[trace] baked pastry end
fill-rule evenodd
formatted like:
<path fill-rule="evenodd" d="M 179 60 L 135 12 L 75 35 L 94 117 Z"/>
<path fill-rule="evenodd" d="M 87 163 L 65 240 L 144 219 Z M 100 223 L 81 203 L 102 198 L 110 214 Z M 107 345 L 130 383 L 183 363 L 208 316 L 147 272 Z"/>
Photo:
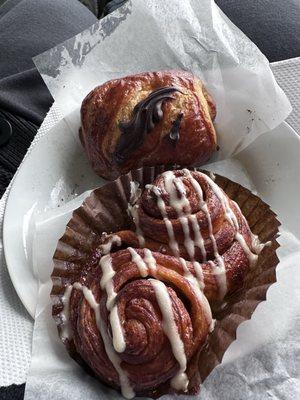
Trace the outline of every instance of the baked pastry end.
<path fill-rule="evenodd" d="M 211 97 L 199 79 L 189 72 L 183 71 L 160 71 L 143 73 L 109 81 L 93 90 L 83 101 L 81 109 L 81 115 L 82 125 L 80 133 L 80 138 L 93 168 L 97 174 L 108 179 L 115 179 L 120 175 L 144 165 L 150 166 L 154 165 L 173 164 L 188 166 L 196 163 L 201 165 L 208 160 L 217 147 L 217 138 L 213 123 L 216 113 L 216 107 Z"/>

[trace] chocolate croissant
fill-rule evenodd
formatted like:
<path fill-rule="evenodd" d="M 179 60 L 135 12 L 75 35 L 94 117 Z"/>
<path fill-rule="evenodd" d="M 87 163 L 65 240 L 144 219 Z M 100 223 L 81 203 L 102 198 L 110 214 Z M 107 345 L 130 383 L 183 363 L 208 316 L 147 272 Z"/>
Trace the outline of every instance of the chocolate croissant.
<path fill-rule="evenodd" d="M 196 164 L 202 164 L 208 160 L 216 149 L 217 143 L 216 133 L 213 124 L 216 113 L 216 109 L 213 101 L 200 80 L 189 72 L 181 71 L 159 71 L 139 74 L 109 81 L 91 91 L 83 101 L 81 109 L 81 120 L 80 139 L 93 168 L 97 174 L 108 179 L 114 179 L 127 172 L 143 165 L 175 164 L 185 166 Z"/>

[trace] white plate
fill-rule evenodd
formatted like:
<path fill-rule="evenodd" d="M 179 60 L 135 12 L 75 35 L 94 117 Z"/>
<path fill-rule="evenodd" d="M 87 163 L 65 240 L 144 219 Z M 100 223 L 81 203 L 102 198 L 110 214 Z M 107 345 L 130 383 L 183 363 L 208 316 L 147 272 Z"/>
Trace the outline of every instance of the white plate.
<path fill-rule="evenodd" d="M 31 316 L 34 317 L 37 297 L 38 283 L 33 271 L 31 258 L 32 230 L 30 226 L 32 214 L 53 208 L 64 204 L 75 196 L 84 192 L 88 189 L 100 186 L 104 181 L 94 174 L 89 165 L 79 141 L 73 136 L 66 122 L 62 120 L 50 130 L 48 134 L 42 137 L 26 158 L 13 181 L 5 209 L 3 231 L 3 239 L 6 262 L 11 279 L 19 297 Z"/>
<path fill-rule="evenodd" d="M 56 125 L 46 136 L 42 137 L 38 143 L 27 157 L 14 179 L 5 210 L 3 234 L 5 255 L 8 268 L 14 286 L 20 298 L 30 315 L 34 317 L 37 297 L 38 284 L 33 272 L 31 258 L 30 216 L 34 213 L 57 207 L 79 194 L 94 187 L 101 185 L 104 181 L 93 173 L 89 165 L 78 140 L 73 137 L 64 119 Z M 300 138 L 288 124 L 284 123 L 272 131 L 263 135 L 236 157 L 243 164 L 256 188 L 264 200 L 280 215 L 280 219 L 290 231 L 300 237 L 300 213 L 294 213 L 299 203 L 300 193 Z"/>

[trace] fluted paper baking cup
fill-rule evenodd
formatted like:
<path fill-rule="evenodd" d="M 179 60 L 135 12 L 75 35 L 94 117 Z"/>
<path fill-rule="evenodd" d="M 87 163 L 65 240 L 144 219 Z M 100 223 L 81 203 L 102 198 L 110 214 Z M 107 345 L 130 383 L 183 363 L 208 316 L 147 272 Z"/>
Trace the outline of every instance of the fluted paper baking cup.
<path fill-rule="evenodd" d="M 159 167 L 144 167 L 127 174 L 94 190 L 78 209 L 74 211 L 72 217 L 68 223 L 64 234 L 59 241 L 54 256 L 54 269 L 52 275 L 53 286 L 51 294 L 53 305 L 53 315 L 60 331 L 61 318 L 60 314 L 63 308 L 62 298 L 66 287 L 77 281 L 83 266 L 90 262 L 94 251 L 101 242 L 101 237 L 104 233 L 112 233 L 131 228 L 131 221 L 127 213 L 127 209 L 131 193 L 131 185 L 133 181 L 139 183 L 140 188 L 144 188 L 147 184 L 152 183 L 156 176 L 171 168 L 161 166 Z M 213 368 L 220 363 L 226 350 L 235 339 L 238 326 L 244 321 L 249 319 L 260 302 L 266 300 L 266 293 L 271 284 L 276 281 L 276 267 L 279 261 L 275 251 L 279 246 L 277 239 L 280 224 L 276 215 L 265 202 L 245 188 L 237 183 L 219 175 L 216 175 L 215 181 L 226 193 L 233 200 L 237 203 L 246 218 L 253 233 L 257 235 L 261 242 L 272 242 L 260 253 L 256 266 L 247 275 L 243 287 L 231 295 L 226 297 L 220 307 L 215 311 L 213 316 L 216 320 L 215 328 L 210 334 L 206 344 L 199 356 L 199 365 L 200 381 L 204 381 Z M 85 365 L 76 352 L 71 339 L 66 341 L 67 348 L 71 356 L 77 360 L 80 364 Z"/>

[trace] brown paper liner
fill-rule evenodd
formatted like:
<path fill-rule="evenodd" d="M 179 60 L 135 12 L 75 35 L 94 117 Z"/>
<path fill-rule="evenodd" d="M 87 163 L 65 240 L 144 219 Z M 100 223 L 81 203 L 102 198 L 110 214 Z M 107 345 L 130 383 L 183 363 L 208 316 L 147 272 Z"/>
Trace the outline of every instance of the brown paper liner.
<path fill-rule="evenodd" d="M 171 168 L 161 166 L 159 167 L 144 167 L 129 173 L 93 191 L 80 207 L 74 211 L 71 219 L 68 223 L 64 234 L 59 241 L 53 258 L 54 262 L 54 269 L 52 274 L 53 286 L 51 294 L 53 305 L 53 316 L 60 330 L 60 313 L 63 307 L 61 299 L 67 285 L 71 285 L 79 279 L 81 269 L 90 259 L 94 249 L 100 244 L 103 232 L 111 233 L 130 228 L 130 220 L 126 212 L 130 198 L 130 181 L 139 182 L 141 188 L 152 182 L 156 176 Z M 232 295 L 226 296 L 220 308 L 214 311 L 213 316 L 216 320 L 215 329 L 210 335 L 206 344 L 199 356 L 199 380 L 203 382 L 216 365 L 220 363 L 227 348 L 236 338 L 237 327 L 244 321 L 250 319 L 258 304 L 266 299 L 266 293 L 270 285 L 276 281 L 276 267 L 279 261 L 275 251 L 279 246 L 277 239 L 280 223 L 269 206 L 258 197 L 242 186 L 224 177 L 217 175 L 215 181 L 227 194 L 230 198 L 238 203 L 242 212 L 246 218 L 253 233 L 257 235 L 261 242 L 272 242 L 269 246 L 265 247 L 259 256 L 256 267 L 248 274 L 243 287 Z M 72 341 L 67 341 L 66 346 L 71 356 L 77 360 L 80 364 L 84 364 L 73 348 Z M 156 397 L 167 392 L 163 389 L 158 391 Z"/>

